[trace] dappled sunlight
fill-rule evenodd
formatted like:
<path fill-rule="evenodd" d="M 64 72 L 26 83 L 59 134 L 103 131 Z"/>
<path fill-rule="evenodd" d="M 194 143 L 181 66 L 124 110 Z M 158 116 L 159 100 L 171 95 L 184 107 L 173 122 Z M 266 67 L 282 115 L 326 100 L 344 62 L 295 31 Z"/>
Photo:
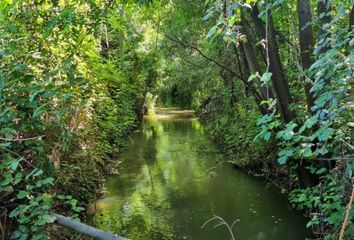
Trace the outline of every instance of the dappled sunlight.
<path fill-rule="evenodd" d="M 149 110 L 148 114 L 144 116 L 144 119 L 148 119 L 167 120 L 172 120 L 176 121 L 183 120 L 189 120 L 191 121 L 198 118 L 196 118 L 193 110 L 184 110 L 177 108 L 155 108 L 151 110 Z"/>

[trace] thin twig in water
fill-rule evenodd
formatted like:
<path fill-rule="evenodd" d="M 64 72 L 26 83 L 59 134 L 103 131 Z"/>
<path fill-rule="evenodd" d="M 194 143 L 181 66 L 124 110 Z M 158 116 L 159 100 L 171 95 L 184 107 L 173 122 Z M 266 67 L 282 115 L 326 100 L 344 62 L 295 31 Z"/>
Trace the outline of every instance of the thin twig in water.
<path fill-rule="evenodd" d="M 241 220 L 237 219 L 230 225 L 221 217 L 214 215 L 214 217 L 206 221 L 201 227 L 202 228 L 203 228 L 210 222 L 214 220 L 216 220 L 219 222 L 213 227 L 215 228 L 220 227 L 218 226 L 224 225 L 226 226 L 231 236 L 231 240 L 235 240 L 234 233 L 233 235 L 232 229 L 235 224 Z"/>

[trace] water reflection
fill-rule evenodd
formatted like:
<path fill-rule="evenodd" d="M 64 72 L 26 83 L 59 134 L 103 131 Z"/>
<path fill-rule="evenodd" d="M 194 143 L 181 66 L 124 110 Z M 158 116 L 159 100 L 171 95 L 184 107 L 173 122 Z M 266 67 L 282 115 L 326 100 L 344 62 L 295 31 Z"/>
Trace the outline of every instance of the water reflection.
<path fill-rule="evenodd" d="M 121 156 L 120 175 L 112 176 L 106 181 L 107 197 L 96 202 L 97 212 L 94 219 L 96 226 L 106 230 L 116 232 L 131 239 L 198 239 L 230 239 L 229 233 L 225 227 L 214 228 L 212 223 L 201 229 L 204 222 L 211 218 L 214 214 L 222 217 L 231 224 L 235 219 L 241 220 L 234 226 L 234 232 L 236 239 L 276 240 L 281 239 L 304 239 L 305 229 L 302 217 L 291 212 L 286 205 L 286 201 L 271 189 L 266 189 L 263 183 L 251 178 L 242 172 L 236 171 L 228 165 L 217 164 L 222 161 L 222 157 L 204 135 L 200 123 L 192 117 L 194 113 L 190 111 L 175 109 L 159 109 L 158 113 L 149 115 L 145 118 L 142 130 L 134 135 L 129 146 Z"/>

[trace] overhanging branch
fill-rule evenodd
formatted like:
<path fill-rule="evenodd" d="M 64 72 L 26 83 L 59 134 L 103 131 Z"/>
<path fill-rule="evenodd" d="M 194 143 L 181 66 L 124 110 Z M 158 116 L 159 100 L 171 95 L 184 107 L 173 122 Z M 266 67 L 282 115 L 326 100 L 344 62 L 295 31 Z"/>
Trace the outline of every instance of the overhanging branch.
<path fill-rule="evenodd" d="M 187 44 L 177 38 L 174 38 L 166 34 L 164 34 L 165 37 L 171 41 L 177 43 L 185 48 L 188 48 L 196 51 L 200 55 L 207 60 L 212 62 L 221 68 L 231 73 L 239 79 L 245 83 L 247 83 L 247 80 L 246 80 L 239 75 L 239 74 L 228 67 L 224 65 L 212 58 L 208 56 L 204 53 L 197 47 L 193 45 Z"/>

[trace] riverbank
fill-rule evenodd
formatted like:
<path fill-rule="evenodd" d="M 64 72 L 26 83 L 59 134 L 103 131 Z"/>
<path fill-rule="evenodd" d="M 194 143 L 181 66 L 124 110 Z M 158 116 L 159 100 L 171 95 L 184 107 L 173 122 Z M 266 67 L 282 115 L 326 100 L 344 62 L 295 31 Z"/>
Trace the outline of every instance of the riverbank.
<path fill-rule="evenodd" d="M 220 108 L 212 108 L 212 102 L 197 111 L 202 123 L 209 138 L 216 143 L 221 152 L 223 152 L 228 162 L 234 165 L 235 167 L 252 175 L 266 180 L 288 198 L 292 208 L 302 212 L 308 221 L 306 226 L 312 231 L 314 237 L 320 236 L 321 239 L 336 239 L 332 236 L 338 235 L 344 221 L 348 202 L 350 198 L 352 186 L 351 171 L 345 164 L 341 164 L 334 168 L 322 164 L 321 168 L 310 166 L 306 169 L 318 180 L 312 186 L 304 187 L 298 179 L 297 164 L 292 166 L 279 164 L 279 152 L 282 147 L 274 137 L 270 139 L 266 142 L 258 137 L 261 130 L 257 123 L 260 116 L 256 109 L 250 108 L 246 109 L 239 105 L 227 110 Z M 346 234 L 351 235 L 353 227 L 350 223 Z"/>

